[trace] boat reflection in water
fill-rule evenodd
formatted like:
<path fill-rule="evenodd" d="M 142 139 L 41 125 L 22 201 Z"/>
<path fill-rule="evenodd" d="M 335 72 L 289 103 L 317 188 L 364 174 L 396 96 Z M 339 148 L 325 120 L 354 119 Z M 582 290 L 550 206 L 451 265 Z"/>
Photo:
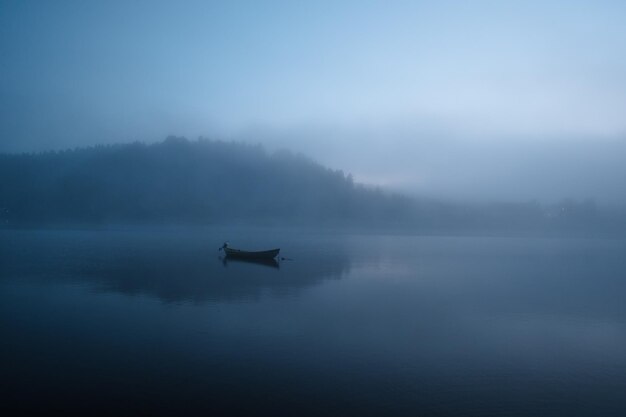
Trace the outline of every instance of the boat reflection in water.
<path fill-rule="evenodd" d="M 279 269 L 280 265 L 278 261 L 274 258 L 267 259 L 259 258 L 248 258 L 228 256 L 224 256 L 219 258 L 224 266 L 224 267 L 228 267 L 229 263 L 234 263 L 255 264 L 269 267 Z"/>
<path fill-rule="evenodd" d="M 350 273 L 353 259 L 340 239 L 305 239 L 301 236 L 280 235 L 279 240 L 289 247 L 289 254 L 295 261 L 255 260 L 213 256 L 216 237 L 205 231 L 163 231 L 150 229 L 142 232 L 120 230 L 100 231 L 79 230 L 21 231 L 0 231 L 0 283 L 18 278 L 34 283 L 79 284 L 84 285 L 92 294 L 113 293 L 148 296 L 166 303 L 180 303 L 189 302 L 195 304 L 253 301 L 257 302 L 263 294 L 275 298 L 296 297 L 302 290 L 319 285 L 329 280 L 338 280 Z M 240 239 L 248 247 L 262 247 L 267 236 L 251 236 L 248 230 Z"/>

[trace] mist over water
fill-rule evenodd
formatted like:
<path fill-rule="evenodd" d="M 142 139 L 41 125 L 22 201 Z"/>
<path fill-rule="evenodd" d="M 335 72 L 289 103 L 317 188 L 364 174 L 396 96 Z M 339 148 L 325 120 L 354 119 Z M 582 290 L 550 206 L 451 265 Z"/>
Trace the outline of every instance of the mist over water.
<path fill-rule="evenodd" d="M 262 128 L 244 133 L 239 137 L 252 143 L 260 141 L 271 150 L 290 147 L 332 167 L 352 173 L 357 181 L 377 185 L 413 196 L 472 203 L 537 201 L 543 203 L 554 203 L 567 198 L 577 200 L 592 199 L 602 205 L 625 206 L 626 194 L 619 191 L 626 177 L 624 158 L 626 154 L 626 136 L 612 137 L 592 137 L 566 136 L 547 138 L 534 135 L 496 135 L 457 131 L 443 126 L 429 127 L 416 123 L 392 125 L 369 125 L 355 128 L 306 126 L 283 130 Z M 294 137 L 303 138 L 299 143 Z"/>

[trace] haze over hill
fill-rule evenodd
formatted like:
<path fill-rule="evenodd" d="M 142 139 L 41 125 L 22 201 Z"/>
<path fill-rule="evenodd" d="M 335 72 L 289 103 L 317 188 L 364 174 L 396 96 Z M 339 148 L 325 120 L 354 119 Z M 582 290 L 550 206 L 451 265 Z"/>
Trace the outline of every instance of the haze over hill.
<path fill-rule="evenodd" d="M 22 0 L 0 4 L 0 152 L 31 152 L 137 141 L 152 143 L 170 134 L 263 143 L 269 151 L 285 148 L 300 152 L 329 167 L 352 173 L 356 181 L 388 187 L 415 196 L 476 203 L 537 201 L 553 205 L 562 199 L 593 200 L 600 204 L 626 204 L 623 185 L 626 180 L 626 24 L 626 3 L 612 0 L 495 2 L 482 0 L 471 1 L 312 2 L 256 1 L 188 1 L 184 3 L 155 0 L 91 2 Z"/>
<path fill-rule="evenodd" d="M 377 228 L 435 233 L 481 233 L 504 232 L 526 233 L 575 232 L 621 233 L 626 230 L 625 212 L 597 205 L 593 200 L 564 200 L 548 206 L 533 202 L 473 205 L 447 203 L 432 199 L 412 198 L 355 182 L 350 174 L 326 168 L 305 156 L 284 150 L 268 154 L 261 145 L 205 140 L 192 141 L 172 136 L 161 142 L 148 145 L 140 143 L 109 145 L 33 154 L 0 154 L 0 177 L 8 180 L 0 182 L 0 217 L 5 226 L 100 224 L 201 224 L 232 223 Z"/>
<path fill-rule="evenodd" d="M 406 221 L 411 217 L 407 198 L 396 195 L 386 195 L 379 190 L 355 184 L 350 175 L 327 169 L 305 157 L 285 151 L 269 154 L 261 147 L 241 143 L 201 140 L 191 142 L 183 138 L 170 137 L 163 142 L 150 145 L 138 143 L 123 145 L 110 145 L 36 154 L 4 155 L 0 156 L 0 177 L 12 179 L 0 182 L 0 204 L 5 222 L 49 224 L 58 223 L 105 223 L 232 222 L 244 220 L 262 223 L 266 221 L 285 222 L 303 221 L 308 222 L 346 221 L 357 223 L 373 221 L 383 223 Z"/>

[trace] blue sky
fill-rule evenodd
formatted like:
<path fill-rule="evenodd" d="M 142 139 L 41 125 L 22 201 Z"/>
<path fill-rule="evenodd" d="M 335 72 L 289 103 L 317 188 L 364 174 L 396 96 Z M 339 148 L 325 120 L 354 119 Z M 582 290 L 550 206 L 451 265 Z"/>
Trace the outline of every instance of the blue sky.
<path fill-rule="evenodd" d="M 394 154 L 388 151 L 388 163 L 376 162 L 372 149 L 397 149 L 398 155 L 427 150 L 432 141 L 483 145 L 494 141 L 519 146 L 529 142 L 619 143 L 626 137 L 626 3 L 615 1 L 342 1 L 279 1 L 169 2 L 149 1 L 67 2 L 0 1 L 0 151 L 26 151 L 133 140 L 156 141 L 170 134 L 255 140 L 255 136 L 272 146 L 285 146 L 309 152 L 322 162 L 354 172 L 360 177 L 380 183 L 394 183 L 400 177 L 411 183 L 410 167 L 394 163 Z"/>

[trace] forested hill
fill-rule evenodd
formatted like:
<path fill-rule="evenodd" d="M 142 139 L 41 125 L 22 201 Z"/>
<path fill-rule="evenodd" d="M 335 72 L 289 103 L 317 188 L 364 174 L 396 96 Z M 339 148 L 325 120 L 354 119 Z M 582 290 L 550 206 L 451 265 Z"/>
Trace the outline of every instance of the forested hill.
<path fill-rule="evenodd" d="M 193 222 L 210 223 L 234 221 L 271 222 L 348 222 L 361 224 L 410 221 L 413 215 L 412 201 L 404 197 L 388 195 L 378 190 L 355 184 L 350 175 L 325 168 L 305 157 L 284 151 L 270 154 L 261 147 L 239 143 L 206 140 L 190 141 L 183 138 L 169 137 L 164 142 L 148 145 L 140 143 L 92 147 L 34 154 L 0 155 L 0 218 L 5 225 L 33 224 L 37 225 L 79 223 L 128 223 Z"/>
<path fill-rule="evenodd" d="M 395 228 L 433 233 L 604 233 L 626 235 L 626 210 L 599 207 L 592 201 L 565 200 L 548 205 L 531 202 L 474 205 L 445 203 L 386 193 L 376 188 L 354 183 L 350 175 L 323 167 L 304 156 L 284 151 L 268 154 L 261 145 L 205 140 L 189 141 L 183 138 L 171 137 L 162 142 L 148 145 L 140 143 L 101 146 L 32 154 L 0 154 L 0 227 L 111 224 L 207 224 L 220 223 L 289 224 Z"/>

